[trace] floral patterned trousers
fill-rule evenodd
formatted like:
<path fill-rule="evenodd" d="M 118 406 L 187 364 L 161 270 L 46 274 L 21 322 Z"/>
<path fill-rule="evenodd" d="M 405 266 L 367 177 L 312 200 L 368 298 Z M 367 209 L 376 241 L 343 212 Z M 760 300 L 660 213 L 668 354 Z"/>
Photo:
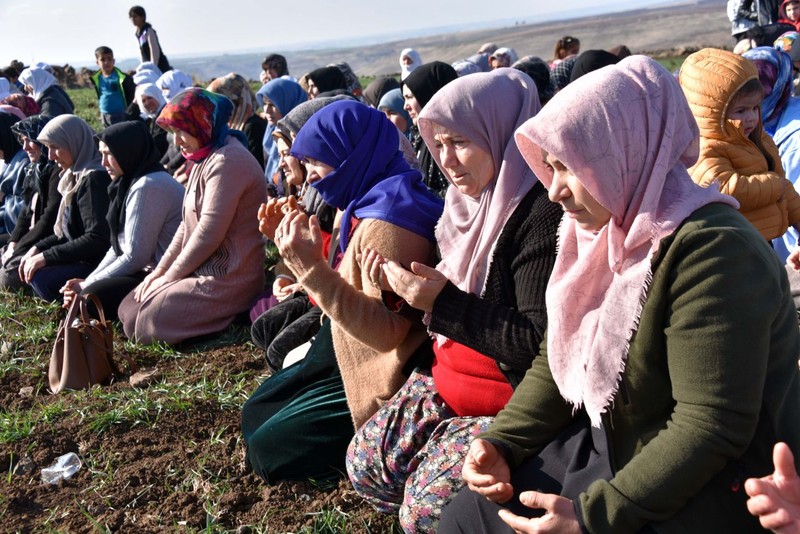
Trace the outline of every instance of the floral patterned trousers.
<path fill-rule="evenodd" d="M 437 391 L 429 370 L 416 369 L 394 397 L 357 431 L 348 448 L 346 464 L 349 477 L 356 491 L 379 511 L 390 513 L 398 512 L 401 525 L 407 533 L 435 532 L 442 510 L 464 484 L 461 477 L 461 468 L 472 440 L 478 434 L 485 431 L 494 418 L 489 416 L 475 417 L 458 417 L 445 403 Z"/>

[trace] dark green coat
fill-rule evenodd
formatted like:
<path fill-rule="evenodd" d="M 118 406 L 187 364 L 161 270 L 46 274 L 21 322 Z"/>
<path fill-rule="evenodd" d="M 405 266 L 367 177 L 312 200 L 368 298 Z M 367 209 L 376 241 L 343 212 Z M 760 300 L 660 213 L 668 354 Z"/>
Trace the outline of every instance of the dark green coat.
<path fill-rule="evenodd" d="M 795 308 L 791 300 L 785 270 L 760 234 L 734 208 L 714 203 L 696 211 L 673 235 L 664 240 L 653 261 L 653 278 L 614 403 L 603 417 L 615 476 L 609 481 L 595 481 L 579 498 L 578 509 L 589 532 L 636 532 L 648 523 L 658 532 L 761 532 L 757 520 L 747 513 L 743 485 L 745 478 L 772 473 L 771 450 L 775 441 L 786 441 L 797 456 L 800 451 L 800 378 L 798 371 L 800 339 Z M 550 373 L 544 341 L 542 352 L 488 432 L 482 436 L 505 442 L 511 452 L 513 466 L 537 452 L 572 420 L 572 407 L 562 399 Z"/>

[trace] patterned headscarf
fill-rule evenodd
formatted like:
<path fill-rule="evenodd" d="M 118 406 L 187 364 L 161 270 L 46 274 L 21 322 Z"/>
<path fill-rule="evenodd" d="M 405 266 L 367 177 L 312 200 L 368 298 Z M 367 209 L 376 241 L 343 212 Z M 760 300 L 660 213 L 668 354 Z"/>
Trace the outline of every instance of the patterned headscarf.
<path fill-rule="evenodd" d="M 19 93 L 14 93 L 0 101 L 1 104 L 6 104 L 14 106 L 20 109 L 26 117 L 37 115 L 42 111 L 38 103 L 30 96 Z"/>
<path fill-rule="evenodd" d="M 346 85 L 345 89 L 354 96 L 359 97 L 362 92 L 362 87 L 358 77 L 347 62 L 336 63 L 328 65 L 328 67 L 336 67 L 341 71 L 344 77 Z"/>
<path fill-rule="evenodd" d="M 313 115 L 298 133 L 290 154 L 299 159 L 310 157 L 334 168 L 326 177 L 312 185 L 329 205 L 344 210 L 340 236 L 340 249 L 346 250 L 352 217 L 379 219 L 396 225 L 434 241 L 434 225 L 441 214 L 443 203 L 426 188 L 418 171 L 411 169 L 398 148 L 400 133 L 382 112 L 355 101 L 335 101 Z"/>
<path fill-rule="evenodd" d="M 214 149 L 224 144 L 229 132 L 228 122 L 233 110 L 233 105 L 227 97 L 199 88 L 192 87 L 183 91 L 171 99 L 167 105 L 163 108 L 156 122 L 161 128 L 169 130 L 181 130 L 198 139 L 201 148 L 192 154 L 184 154 L 187 159 L 196 162 L 202 161 Z"/>
<path fill-rule="evenodd" d="M 58 189 L 62 198 L 53 232 L 59 237 L 64 237 L 63 225 L 65 209 L 70 204 L 75 193 L 89 173 L 96 171 L 105 171 L 101 163 L 101 158 L 95 143 L 94 133 L 86 122 L 79 117 L 69 114 L 64 114 L 51 119 L 43 128 L 37 139 L 45 144 L 58 146 L 68 150 L 74 160 L 71 168 L 61 171 Z"/>
<path fill-rule="evenodd" d="M 42 142 L 37 139 L 45 125 L 50 121 L 51 117 L 43 115 L 35 115 L 26 118 L 12 125 L 11 129 L 18 138 L 24 137 L 32 141 L 39 146 L 45 159 L 48 157 L 49 152 L 47 148 Z"/>
<path fill-rule="evenodd" d="M 792 90 L 793 67 L 791 59 L 787 53 L 770 47 L 762 46 L 750 50 L 744 53 L 743 57 L 753 62 L 757 67 L 760 81 L 764 90 L 764 98 L 761 105 L 763 128 L 772 136 L 774 135 L 781 116 L 791 96 Z"/>
<path fill-rule="evenodd" d="M 610 221 L 596 233 L 580 228 L 574 218 L 563 218 L 559 233 L 558 254 L 546 293 L 548 321 L 547 353 L 552 375 L 562 396 L 576 408 L 584 406 L 595 428 L 613 399 L 628 356 L 629 342 L 637 327 L 652 276 L 651 261 L 662 240 L 673 233 L 696 209 L 715 201 L 739 207 L 737 201 L 713 188 L 700 188 L 690 177 L 686 168 L 697 160 L 699 149 L 699 129 L 676 78 L 653 59 L 636 55 L 577 79 L 553 97 L 537 116 L 525 123 L 515 135 L 523 157 L 545 186 L 551 187 L 554 173 L 542 161 L 543 150 L 566 166 L 595 200 L 612 213 Z"/>
<path fill-rule="evenodd" d="M 254 92 L 245 78 L 238 74 L 234 73 L 230 73 L 225 76 L 216 79 L 208 85 L 207 90 L 227 97 L 234 104 L 234 109 L 231 117 L 229 121 L 229 126 L 234 129 L 242 130 L 246 122 L 254 113 L 256 109 L 256 98 Z"/>
<path fill-rule="evenodd" d="M 57 83 L 55 77 L 48 71 L 44 68 L 40 67 L 30 67 L 23 70 L 19 77 L 19 81 L 24 85 L 32 87 L 32 97 L 38 102 L 43 94 L 48 88 Z"/>

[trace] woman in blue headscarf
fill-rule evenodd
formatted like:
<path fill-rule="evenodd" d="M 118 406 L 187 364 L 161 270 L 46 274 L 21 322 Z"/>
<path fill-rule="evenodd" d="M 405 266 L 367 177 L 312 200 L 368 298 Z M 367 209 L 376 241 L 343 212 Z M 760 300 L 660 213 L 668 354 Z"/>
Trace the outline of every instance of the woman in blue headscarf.
<path fill-rule="evenodd" d="M 256 95 L 257 104 L 263 108 L 268 123 L 262 140 L 265 165 L 264 173 L 268 184 L 268 189 L 273 196 L 283 196 L 285 192 L 285 184 L 279 173 L 280 156 L 277 145 L 273 136 L 278 121 L 298 105 L 308 100 L 307 94 L 299 84 L 291 79 L 278 78 L 270 81 L 261 88 Z"/>
<path fill-rule="evenodd" d="M 413 123 L 411 118 L 404 106 L 405 102 L 400 87 L 389 91 L 381 98 L 377 107 L 380 111 L 384 112 L 389 119 L 407 139 L 410 137 L 411 127 Z"/>
<path fill-rule="evenodd" d="M 285 215 L 274 236 L 282 258 L 327 317 L 304 360 L 273 375 L 252 395 L 243 408 L 242 429 L 248 446 L 247 459 L 255 471 L 270 484 L 283 479 L 314 479 L 323 482 L 343 475 L 346 449 L 355 428 L 364 423 L 404 383 L 406 366 L 427 336 L 420 322 L 392 312 L 384 304 L 378 282 L 360 267 L 360 257 L 370 249 L 406 265 L 431 262 L 434 251 L 434 228 L 444 204 L 423 185 L 420 173 L 409 166 L 398 149 L 399 131 L 381 112 L 354 101 L 334 102 L 312 116 L 299 132 L 290 153 L 305 163 L 308 181 L 329 204 L 342 211 L 340 234 L 332 245 L 329 264 L 323 259 L 320 230 L 316 218 L 294 210 Z"/>

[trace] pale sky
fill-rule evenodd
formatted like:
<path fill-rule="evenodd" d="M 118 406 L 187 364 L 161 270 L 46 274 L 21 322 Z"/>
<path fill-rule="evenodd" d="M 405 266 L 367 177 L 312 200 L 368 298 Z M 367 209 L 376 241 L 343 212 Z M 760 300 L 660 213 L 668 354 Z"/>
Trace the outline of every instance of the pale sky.
<path fill-rule="evenodd" d="M 367 36 L 382 36 L 426 28 L 515 19 L 532 22 L 534 16 L 552 17 L 566 4 L 574 15 L 585 9 L 621 10 L 663 4 L 666 0 L 605 0 L 573 0 L 568 3 L 540 0 L 400 0 L 394 2 L 370 0 L 305 0 L 271 1 L 239 0 L 209 2 L 205 0 L 161 0 L 141 3 L 147 12 L 147 19 L 157 31 L 163 50 L 169 56 L 232 52 L 250 49 L 278 52 L 292 45 Z M 92 62 L 94 49 L 101 45 L 111 46 L 118 61 L 139 56 L 134 27 L 126 14 L 136 0 L 0 0 L 0 21 L 4 22 L 0 36 L 0 67 L 8 65 L 12 59 L 19 59 L 26 65 L 41 61 L 53 64 Z"/>

